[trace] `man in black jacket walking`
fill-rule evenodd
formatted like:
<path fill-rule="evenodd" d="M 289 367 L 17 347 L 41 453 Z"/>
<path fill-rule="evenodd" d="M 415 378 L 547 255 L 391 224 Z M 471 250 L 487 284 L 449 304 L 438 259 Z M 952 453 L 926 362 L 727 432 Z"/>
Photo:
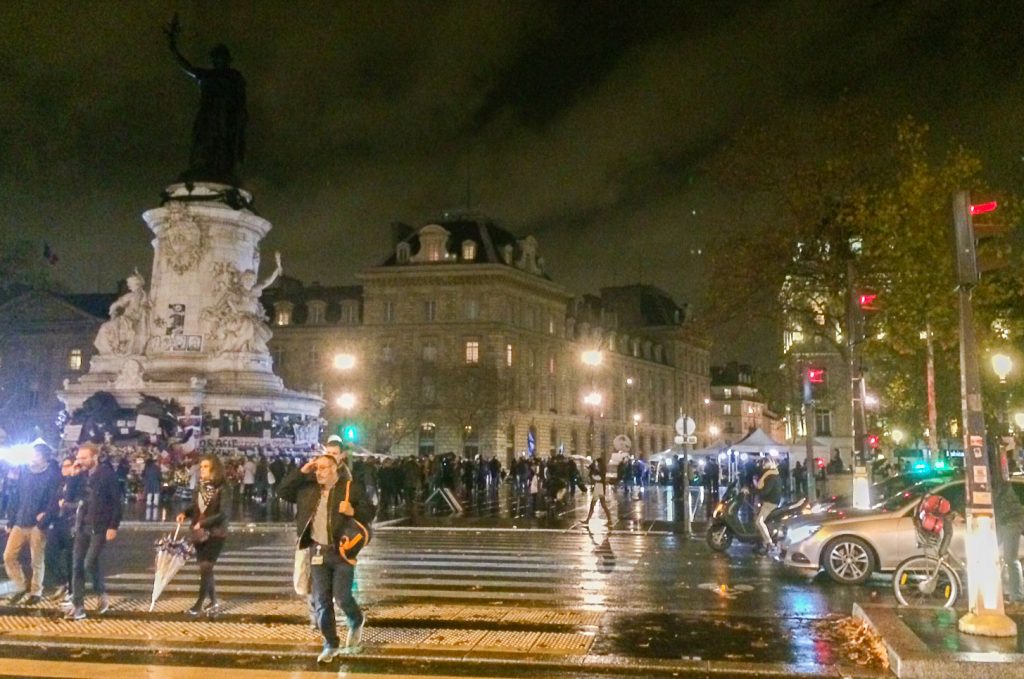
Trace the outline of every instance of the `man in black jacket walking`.
<path fill-rule="evenodd" d="M 324 646 L 317 662 L 329 662 L 341 653 L 335 618 L 334 604 L 335 599 L 347 617 L 348 629 L 346 649 L 352 651 L 360 646 L 365 617 L 352 593 L 356 560 L 350 546 L 365 542 L 369 538 L 368 525 L 373 516 L 373 508 L 360 481 L 352 478 L 347 468 L 334 455 L 324 454 L 312 462 L 316 480 L 311 477 L 309 464 L 286 477 L 279 489 L 279 495 L 286 500 L 294 499 L 297 505 L 297 516 L 300 512 L 307 518 L 299 538 L 299 549 L 310 549 L 313 595 L 317 626 L 324 638 Z M 311 486 L 316 495 L 309 492 Z"/>
<path fill-rule="evenodd" d="M 72 607 L 64 617 L 70 620 L 83 620 L 86 616 L 84 605 L 86 572 L 91 572 L 93 591 L 100 598 L 96 613 L 103 614 L 108 610 L 110 603 L 105 587 L 101 557 L 105 545 L 116 538 L 122 514 L 122 495 L 117 475 L 108 463 L 99 461 L 99 446 L 88 441 L 80 446 L 76 455 L 77 472 L 86 474 L 85 487 L 76 518 L 76 532 L 73 550 L 73 580 Z"/>
<path fill-rule="evenodd" d="M 23 603 L 27 605 L 38 604 L 41 600 L 45 567 L 45 554 L 47 538 L 47 527 L 57 511 L 57 493 L 60 481 L 59 474 L 51 462 L 51 449 L 43 442 L 34 446 L 30 463 L 23 468 L 18 482 L 16 500 L 7 525 L 8 539 L 4 554 L 4 563 L 7 574 L 17 590 L 10 600 L 11 604 Z M 19 561 L 25 546 L 30 548 L 32 572 L 31 584 L 27 584 L 25 574 Z"/>

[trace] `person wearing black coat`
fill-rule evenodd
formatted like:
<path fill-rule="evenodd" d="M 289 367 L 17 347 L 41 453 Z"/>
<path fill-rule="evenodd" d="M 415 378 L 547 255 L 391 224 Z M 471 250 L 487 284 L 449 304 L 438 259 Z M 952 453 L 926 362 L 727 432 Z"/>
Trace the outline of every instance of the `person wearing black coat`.
<path fill-rule="evenodd" d="M 219 458 L 210 454 L 201 460 L 199 466 L 199 482 L 190 507 L 177 516 L 177 523 L 183 523 L 186 519 L 190 521 L 200 575 L 200 587 L 196 603 L 184 612 L 193 618 L 203 614 L 213 617 L 219 613 L 220 607 L 215 588 L 214 567 L 224 545 L 228 531 L 228 511 L 231 505 L 226 493 L 224 468 Z M 203 607 L 208 598 L 209 604 Z"/>
<path fill-rule="evenodd" d="M 95 443 L 88 442 L 80 445 L 76 455 L 75 474 L 85 474 L 85 486 L 76 517 L 76 531 L 73 549 L 73 577 L 72 608 L 65 614 L 65 619 L 78 621 L 86 618 L 84 607 L 86 571 L 92 574 L 92 589 L 99 597 L 97 613 L 102 614 L 109 610 L 110 602 L 106 592 L 101 558 L 105 545 L 116 538 L 122 515 L 122 499 L 121 487 L 116 473 L 110 464 L 99 460 L 99 448 Z"/>
<path fill-rule="evenodd" d="M 58 493 L 58 509 L 52 520 L 46 546 L 46 576 L 57 588 L 50 600 L 56 603 L 70 603 L 72 589 L 74 525 L 78 505 L 84 489 L 84 476 L 74 474 L 74 460 L 66 457 L 61 464 L 61 484 Z"/>
<path fill-rule="evenodd" d="M 51 449 L 43 442 L 33 447 L 31 463 L 22 468 L 17 487 L 17 495 L 6 528 L 8 536 L 3 556 L 6 571 L 17 592 L 11 597 L 10 603 L 38 604 L 41 600 L 45 567 L 45 552 L 48 533 L 47 528 L 57 511 L 57 492 L 60 482 L 59 474 L 51 461 Z M 21 563 L 21 554 L 27 547 L 30 551 L 32 574 L 31 583 L 27 582 Z"/>
<path fill-rule="evenodd" d="M 353 650 L 359 647 L 366 618 L 352 594 L 357 552 L 370 538 L 368 526 L 375 512 L 359 479 L 354 479 L 344 464 L 339 464 L 337 455 L 325 454 L 312 461 L 315 478 L 310 478 L 308 462 L 297 474 L 290 474 L 282 483 L 279 493 L 282 498 L 295 501 L 299 512 L 306 517 L 299 538 L 298 548 L 310 550 L 313 597 L 317 626 L 324 638 L 324 646 L 317 662 L 329 662 L 341 653 L 333 602 L 338 602 L 347 619 L 348 629 L 346 649 Z M 308 491 L 311 485 L 316 496 Z"/>

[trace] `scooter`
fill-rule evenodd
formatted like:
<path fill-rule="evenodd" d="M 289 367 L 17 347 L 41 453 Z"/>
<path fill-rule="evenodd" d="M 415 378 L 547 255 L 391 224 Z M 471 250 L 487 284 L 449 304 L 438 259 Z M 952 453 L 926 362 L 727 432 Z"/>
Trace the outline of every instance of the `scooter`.
<path fill-rule="evenodd" d="M 737 491 L 735 481 L 728 488 L 722 500 L 716 507 L 713 513 L 711 522 L 706 531 L 706 542 L 713 551 L 724 552 L 736 541 L 747 544 L 761 545 L 761 535 L 754 522 L 757 514 L 757 508 L 746 490 Z M 780 505 L 768 515 L 765 521 L 774 544 L 781 536 L 779 529 L 780 521 L 802 505 L 803 499 L 788 505 Z"/>

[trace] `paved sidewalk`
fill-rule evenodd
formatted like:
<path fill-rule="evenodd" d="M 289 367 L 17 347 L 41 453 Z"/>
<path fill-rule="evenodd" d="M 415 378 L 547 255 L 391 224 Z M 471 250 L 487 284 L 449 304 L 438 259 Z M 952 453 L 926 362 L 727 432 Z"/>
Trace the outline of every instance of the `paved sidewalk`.
<path fill-rule="evenodd" d="M 634 647 L 628 638 L 610 642 L 601 635 L 612 613 L 600 610 L 570 610 L 560 607 L 419 604 L 368 607 L 363 651 L 350 658 L 382 662 L 411 659 L 477 664 L 518 663 L 560 670 L 616 671 L 644 675 L 667 672 L 724 676 L 881 677 L 884 673 L 844 665 L 839 658 L 825 656 L 796 663 L 782 661 L 770 642 L 773 635 L 792 640 L 796 634 L 809 634 L 805 643 L 813 647 L 816 642 L 808 631 L 739 616 L 665 616 L 659 623 L 667 640 L 686 640 L 687 656 Z M 130 650 L 142 647 L 155 654 L 187 653 L 191 656 L 237 654 L 268 662 L 275 658 L 313 659 L 321 646 L 320 636 L 307 622 L 304 602 L 297 600 L 237 599 L 226 602 L 223 614 L 215 619 L 190 620 L 180 613 L 192 603 L 192 598 L 170 597 L 159 601 L 155 612 L 148 613 L 149 599 L 115 596 L 110 613 L 70 623 L 45 606 L 0 608 L 0 647 L 21 645 Z M 721 636 L 729 637 L 728 649 L 712 658 L 701 657 L 701 648 L 721 647 Z M 760 660 L 743 659 L 748 649 L 756 649 Z M 89 611 L 95 602 L 89 597 L 85 605 Z"/>
<path fill-rule="evenodd" d="M 901 679 L 910 678 L 962 677 L 971 676 L 995 679 L 1024 677 L 1024 611 L 1017 610 L 1008 614 L 1016 622 L 1018 633 L 1016 638 L 993 638 L 961 633 L 958 629 L 958 621 L 967 611 L 938 608 L 907 609 L 889 605 L 854 605 L 854 614 L 867 622 L 883 638 L 889 657 L 889 662 L 894 674 Z"/>

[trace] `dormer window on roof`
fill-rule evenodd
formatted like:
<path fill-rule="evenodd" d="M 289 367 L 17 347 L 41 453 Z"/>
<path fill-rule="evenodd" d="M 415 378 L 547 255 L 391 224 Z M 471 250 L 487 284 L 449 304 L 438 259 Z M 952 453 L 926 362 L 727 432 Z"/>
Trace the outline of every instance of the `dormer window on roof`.
<path fill-rule="evenodd" d="M 474 261 L 476 258 L 476 242 L 471 240 L 466 240 L 462 242 L 461 251 L 461 257 L 463 261 Z"/>
<path fill-rule="evenodd" d="M 419 232 L 419 250 L 410 260 L 417 263 L 432 262 L 445 262 L 456 258 L 448 252 L 447 243 L 450 233 L 440 225 L 433 224 L 423 227 Z"/>

